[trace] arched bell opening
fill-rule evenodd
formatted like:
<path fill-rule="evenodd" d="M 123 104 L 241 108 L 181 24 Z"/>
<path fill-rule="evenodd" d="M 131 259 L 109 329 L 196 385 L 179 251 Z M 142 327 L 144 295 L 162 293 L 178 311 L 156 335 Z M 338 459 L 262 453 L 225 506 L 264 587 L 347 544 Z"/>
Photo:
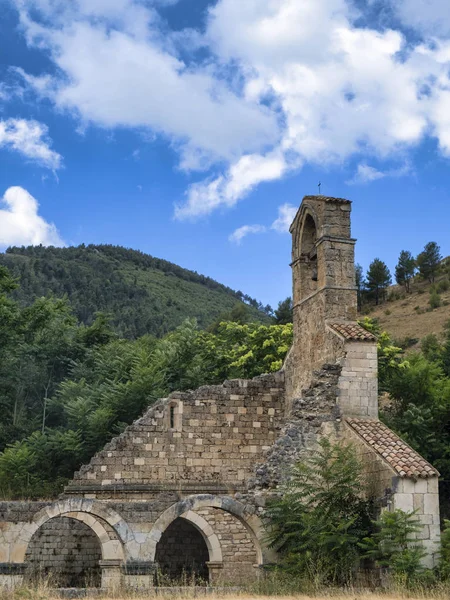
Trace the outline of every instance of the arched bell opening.
<path fill-rule="evenodd" d="M 307 213 L 305 217 L 301 228 L 299 249 L 300 251 L 298 265 L 299 272 L 298 277 L 300 284 L 300 301 L 306 298 L 316 291 L 318 287 L 318 273 L 317 250 L 316 245 L 317 235 L 316 224 L 311 214 Z"/>
<path fill-rule="evenodd" d="M 102 551 L 101 544 L 95 532 L 85 523 L 73 518 L 60 516 L 46 521 L 33 535 L 29 543 L 25 556 L 26 569 L 25 578 L 28 583 L 36 584 L 44 582 L 51 587 L 60 588 L 99 588 L 101 584 L 101 569 Z"/>
<path fill-rule="evenodd" d="M 172 521 L 163 533 L 156 547 L 155 561 L 158 565 L 156 580 L 158 586 L 189 585 L 193 583 L 197 585 L 208 584 L 209 580 L 208 564 L 210 556 L 207 544 L 203 535 L 191 522 L 179 517 Z"/>

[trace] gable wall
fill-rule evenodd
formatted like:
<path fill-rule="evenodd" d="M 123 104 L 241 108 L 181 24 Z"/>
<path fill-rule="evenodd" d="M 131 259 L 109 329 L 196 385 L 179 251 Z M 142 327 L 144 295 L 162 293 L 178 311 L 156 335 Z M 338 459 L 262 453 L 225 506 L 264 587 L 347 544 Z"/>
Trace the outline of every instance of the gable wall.
<path fill-rule="evenodd" d="M 184 485 L 202 484 L 204 491 L 209 484 L 224 483 L 242 484 L 253 475 L 254 466 L 262 462 L 267 451 L 274 442 L 281 425 L 284 412 L 284 377 L 282 373 L 260 376 L 250 381 L 236 380 L 226 382 L 221 386 L 205 386 L 193 392 L 172 394 L 166 401 L 158 404 L 111 442 L 77 473 L 69 489 L 77 485 L 95 485 L 100 486 L 144 484 L 159 482 L 177 484 L 181 490 Z M 170 406 L 175 407 L 171 424 Z"/>

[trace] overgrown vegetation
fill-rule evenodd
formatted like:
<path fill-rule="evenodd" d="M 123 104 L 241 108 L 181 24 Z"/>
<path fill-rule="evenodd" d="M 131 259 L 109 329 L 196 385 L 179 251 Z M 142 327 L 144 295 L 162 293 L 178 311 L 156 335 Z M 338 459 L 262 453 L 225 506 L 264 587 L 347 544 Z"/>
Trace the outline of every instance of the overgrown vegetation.
<path fill-rule="evenodd" d="M 104 315 L 98 314 L 90 326 L 78 323 L 67 300 L 39 298 L 30 307 L 23 307 L 11 297 L 17 285 L 4 267 L 0 267 L 0 405 L 2 412 L 0 427 L 0 492 L 3 497 L 36 497 L 53 495 L 61 491 L 63 485 L 78 467 L 85 462 L 113 436 L 120 432 L 158 398 L 167 396 L 171 391 L 193 389 L 203 384 L 219 383 L 228 378 L 242 377 L 247 378 L 279 369 L 292 341 L 292 325 L 262 325 L 254 323 L 221 322 L 212 333 L 200 330 L 194 320 L 187 320 L 174 331 L 160 339 L 147 335 L 133 341 L 118 338 Z"/>
<path fill-rule="evenodd" d="M 290 480 L 268 506 L 266 518 L 269 533 L 268 540 L 281 556 L 281 560 L 275 569 L 282 574 L 295 578 L 300 589 L 320 589 L 325 586 L 350 587 L 361 583 L 364 568 L 377 566 L 384 569 L 393 583 L 408 588 L 435 582 L 435 573 L 423 566 L 422 560 L 426 554 L 417 534 L 422 526 L 415 514 L 399 510 L 382 512 L 380 519 L 375 519 L 374 507 L 367 493 L 367 487 L 363 475 L 363 468 L 352 445 L 334 444 L 325 438 L 320 440 L 317 450 L 293 468 Z M 441 576 L 445 577 L 448 569 L 448 540 L 442 554 Z"/>
<path fill-rule="evenodd" d="M 109 315 L 113 329 L 119 336 L 132 339 L 148 334 L 160 337 L 177 327 L 188 317 L 196 319 L 200 328 L 205 328 L 220 317 L 224 321 L 226 316 L 237 304 L 246 309 L 248 321 L 269 322 L 272 311 L 271 306 L 264 306 L 252 297 L 223 285 L 214 280 L 164 260 L 153 257 L 139 251 L 111 245 L 82 245 L 75 247 L 61 248 L 37 246 L 8 248 L 4 254 L 0 254 L 0 265 L 6 266 L 14 277 L 20 279 L 20 287 L 15 290 L 13 297 L 23 306 L 30 306 L 36 298 L 52 295 L 61 298 L 68 296 L 75 316 L 83 324 L 90 325 L 94 322 L 96 313 L 100 311 Z"/>

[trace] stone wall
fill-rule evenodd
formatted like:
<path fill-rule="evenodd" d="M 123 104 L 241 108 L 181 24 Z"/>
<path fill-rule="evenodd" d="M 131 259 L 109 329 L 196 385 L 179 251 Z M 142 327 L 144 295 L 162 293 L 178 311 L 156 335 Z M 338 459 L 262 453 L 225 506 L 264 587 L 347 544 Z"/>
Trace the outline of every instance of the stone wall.
<path fill-rule="evenodd" d="M 338 402 L 344 415 L 378 418 L 378 372 L 377 343 L 351 341 L 345 344 L 345 357 L 342 362 L 342 370 L 339 382 L 339 395 Z"/>
<path fill-rule="evenodd" d="M 236 486 L 243 485 L 253 472 L 254 465 L 262 461 L 267 451 L 276 439 L 284 414 L 284 379 L 283 372 L 259 377 L 249 381 L 239 380 L 227 381 L 221 386 L 204 386 L 193 392 L 174 393 L 166 400 L 157 404 L 110 443 L 76 474 L 72 486 L 95 484 L 102 486 L 122 484 L 144 484 L 162 481 L 166 484 L 173 483 L 181 487 L 197 482 L 206 486 L 222 482 L 231 483 Z M 177 408 L 178 421 L 171 423 L 171 407 Z"/>
<path fill-rule="evenodd" d="M 55 587 L 99 587 L 101 576 L 99 562 L 101 558 L 101 550 L 99 542 L 94 532 L 85 524 L 76 520 L 64 517 L 59 517 L 46 522 L 35 534 L 28 546 L 25 560 L 27 564 L 26 580 L 31 581 L 45 580 L 50 576 L 51 585 Z"/>
<path fill-rule="evenodd" d="M 206 520 L 219 539 L 223 558 L 223 563 L 220 569 L 211 571 L 211 583 L 226 585 L 245 585 L 254 580 L 257 574 L 258 560 L 254 542 L 248 530 L 238 518 L 231 514 L 216 508 L 204 508 L 197 511 Z"/>
<path fill-rule="evenodd" d="M 419 519 L 422 525 L 421 531 L 417 534 L 417 538 L 420 539 L 427 553 L 425 560 L 425 565 L 431 568 L 436 566 L 440 547 L 440 521 L 439 504 L 438 481 L 437 477 L 426 479 L 415 480 L 403 478 L 395 481 L 392 507 L 395 509 L 400 509 L 407 512 L 416 511 L 416 515 Z"/>

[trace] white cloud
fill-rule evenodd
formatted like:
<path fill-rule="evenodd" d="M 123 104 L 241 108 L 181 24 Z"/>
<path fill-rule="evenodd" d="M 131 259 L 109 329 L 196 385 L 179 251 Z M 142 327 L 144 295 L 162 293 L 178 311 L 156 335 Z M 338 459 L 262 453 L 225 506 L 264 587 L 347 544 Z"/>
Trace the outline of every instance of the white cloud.
<path fill-rule="evenodd" d="M 11 245 L 37 245 L 42 244 L 46 246 L 50 245 L 59 246 L 65 245 L 58 232 L 54 224 L 47 222 L 43 217 L 38 214 L 39 205 L 36 199 L 32 196 L 22 187 L 16 186 L 8 189 L 0 200 L 0 246 L 5 247 Z"/>
<path fill-rule="evenodd" d="M 245 236 L 252 234 L 263 233 L 267 231 L 265 226 L 255 224 L 257 225 L 245 225 L 238 228 L 229 236 L 229 241 L 230 241 L 239 245 Z"/>
<path fill-rule="evenodd" d="M 50 141 L 48 138 L 48 128 L 43 124 L 33 120 L 19 119 L 12 119 L 0 120 L 0 148 L 5 148 L 16 151 L 25 157 L 45 167 L 55 170 L 61 167 L 62 158 L 59 154 L 50 148 Z"/>
<path fill-rule="evenodd" d="M 438 36 L 446 36 L 450 35 L 450 13 L 448 0 L 391 0 L 392 6 L 399 17 L 405 25 L 412 27 L 425 35 Z"/>
<path fill-rule="evenodd" d="M 346 182 L 349 185 L 370 183 L 374 181 L 388 177 L 403 177 L 412 173 L 411 165 L 406 161 L 401 167 L 389 169 L 385 171 L 381 171 L 365 163 L 362 163 L 358 165 L 356 173 L 351 179 Z"/>
<path fill-rule="evenodd" d="M 107 128 L 122 127 L 150 130 L 163 133 L 171 139 L 180 153 L 182 168 L 191 169 L 219 160 L 233 161 L 245 153 L 259 151 L 267 145 L 275 143 L 279 134 L 274 115 L 265 107 L 256 102 L 250 102 L 232 92 L 222 79 L 216 78 L 208 66 L 189 67 L 176 56 L 169 40 L 161 34 L 153 11 L 132 0 L 102 0 L 101 4 L 87 0 L 69 3 L 58 0 L 20 0 L 22 23 L 27 33 L 29 44 L 45 48 L 64 77 L 60 78 L 46 75 L 34 77 L 22 72 L 25 81 L 39 93 L 51 99 L 59 109 L 74 111 L 83 121 Z M 45 26 L 32 20 L 27 9 L 37 4 L 53 24 Z"/>
<path fill-rule="evenodd" d="M 299 208 L 287 203 L 286 203 L 278 207 L 278 216 L 276 220 L 272 223 L 271 228 L 279 233 L 284 233 L 288 232 L 294 218 Z"/>
<path fill-rule="evenodd" d="M 213 180 L 194 184 L 189 188 L 187 202 L 176 207 L 175 216 L 180 219 L 187 218 L 195 218 L 206 215 L 220 207 L 230 207 L 247 194 L 259 183 L 278 179 L 282 176 L 286 169 L 285 158 L 277 153 L 272 153 L 265 156 L 259 155 L 244 155 L 235 163 L 231 165 L 226 173 Z"/>
<path fill-rule="evenodd" d="M 361 165 L 355 177 L 368 182 L 393 174 L 389 162 L 402 158 L 428 135 L 437 139 L 442 153 L 450 157 L 450 17 L 444 0 L 399 0 L 394 8 L 404 23 L 435 36 L 431 43 L 407 38 L 403 30 L 358 28 L 358 13 L 348 0 L 218 0 L 209 10 L 205 31 L 168 32 L 152 3 L 135 0 L 15 0 L 29 44 L 47 52 L 60 75 L 22 76 L 37 93 L 50 98 L 57 108 L 76 114 L 85 126 L 91 123 L 107 128 L 125 127 L 167 136 L 180 156 L 180 168 L 197 170 L 220 169 L 188 188 L 184 204 L 177 203 L 176 218 L 197 218 L 221 208 L 230 208 L 262 182 L 276 180 L 305 164 L 342 166 L 356 157 Z M 373 160 L 388 166 L 377 169 L 368 165 Z M 32 8 L 42 16 L 32 20 Z"/>

